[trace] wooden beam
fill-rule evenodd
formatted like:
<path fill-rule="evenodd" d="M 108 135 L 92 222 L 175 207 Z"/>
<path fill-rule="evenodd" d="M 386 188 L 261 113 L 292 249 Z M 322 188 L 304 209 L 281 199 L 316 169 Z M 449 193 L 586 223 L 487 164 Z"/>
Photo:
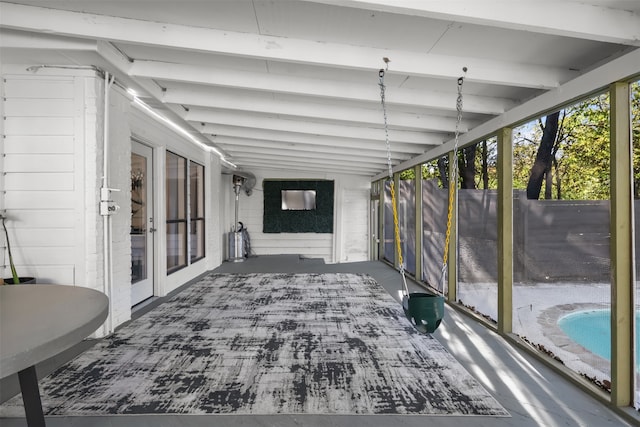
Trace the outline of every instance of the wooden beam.
<path fill-rule="evenodd" d="M 299 120 L 290 120 L 264 115 L 232 112 L 221 110 L 214 112 L 197 109 L 185 112 L 183 118 L 189 122 L 226 125 L 264 129 L 269 130 L 341 137 L 347 137 L 377 141 L 384 141 L 384 132 L 382 128 L 350 126 Z M 433 145 L 441 142 L 441 137 L 431 133 L 395 129 L 391 128 L 389 132 L 391 140 L 403 143 L 411 143 L 425 145 Z"/>
<path fill-rule="evenodd" d="M 372 173 L 380 169 L 375 164 L 371 164 L 351 161 L 348 159 L 338 160 L 334 159 L 312 158 L 308 156 L 301 156 L 281 154 L 267 154 L 247 152 L 248 153 L 239 153 L 232 156 L 233 162 L 237 161 L 241 163 L 245 160 L 251 159 L 263 161 L 268 161 L 274 165 L 279 164 L 285 167 L 291 164 L 302 166 L 306 165 L 313 166 L 351 169 L 359 171 Z"/>
<path fill-rule="evenodd" d="M 393 56 L 393 73 L 413 76 L 456 79 L 464 66 L 469 67 L 468 80 L 489 84 L 534 88 L 553 88 L 577 75 L 574 71 L 543 66 L 477 58 L 459 57 L 370 47 L 237 32 L 84 13 L 7 3 L 2 3 L 0 25 L 8 28 L 116 42 L 162 47 L 197 52 L 221 54 L 252 58 L 348 69 L 375 71 L 380 69 L 382 57 Z"/>
<path fill-rule="evenodd" d="M 226 150 L 249 150 L 253 151 L 262 149 L 271 151 L 278 150 L 285 152 L 293 152 L 304 153 L 308 156 L 316 154 L 336 154 L 346 158 L 357 158 L 386 161 L 386 153 L 384 156 L 382 151 L 369 150 L 365 151 L 346 146 L 329 146 L 298 143 L 287 143 L 275 141 L 219 136 L 215 138 L 215 144 Z M 399 154 L 394 152 L 392 155 L 392 162 L 409 158 L 410 154 Z"/>
<path fill-rule="evenodd" d="M 502 334 L 512 333 L 512 306 L 513 272 L 513 179 L 512 157 L 513 153 L 512 128 L 503 128 L 497 135 L 498 159 L 498 249 L 497 257 L 498 261 L 498 299 L 497 303 L 498 315 L 498 332 Z"/>
<path fill-rule="evenodd" d="M 229 137 L 245 139 L 253 139 L 267 141 L 273 141 L 294 146 L 298 144 L 329 147 L 338 150 L 344 149 L 365 150 L 371 152 L 383 152 L 386 157 L 386 146 L 384 141 L 321 135 L 272 130 L 228 125 L 212 124 L 205 124 L 199 123 L 197 127 L 202 133 L 211 135 L 210 139 L 214 142 L 221 138 Z M 416 144 L 404 143 L 393 143 L 393 153 L 414 155 L 425 152 L 425 146 Z"/>
<path fill-rule="evenodd" d="M 356 156 L 346 156 L 339 152 L 329 153 L 324 153 L 315 151 L 298 151 L 289 149 L 253 147 L 249 150 L 226 145 L 222 147 L 234 158 L 245 158 L 257 155 L 265 158 L 269 158 L 273 157 L 277 159 L 297 161 L 307 161 L 311 159 L 325 164 L 338 163 L 352 164 L 355 166 L 366 166 L 373 171 L 379 170 L 386 162 L 386 158 L 379 158 Z"/>
<path fill-rule="evenodd" d="M 380 126 L 382 119 L 382 113 L 377 104 L 359 107 L 346 106 L 338 102 L 332 104 L 326 103 L 315 103 L 310 100 L 283 100 L 275 99 L 271 96 L 258 96 L 247 91 L 241 91 L 235 90 L 233 94 L 228 91 L 204 91 L 200 88 L 168 88 L 162 98 L 163 102 L 188 106 L 193 114 L 197 113 L 204 115 L 208 113 L 207 108 L 222 110 L 244 114 L 245 112 L 267 114 L 276 114 L 284 118 L 288 117 L 297 118 L 309 118 L 337 122 L 343 122 L 347 125 L 366 124 L 364 125 Z M 390 110 L 388 114 L 388 119 L 395 129 L 450 133 L 455 131 L 455 117 L 447 117 L 417 112 L 409 113 Z M 465 133 L 469 128 L 469 122 L 462 122 L 460 129 Z M 212 115 L 218 114 L 214 111 Z"/>
<path fill-rule="evenodd" d="M 204 66 L 153 61 L 135 60 L 131 66 L 130 75 L 135 77 L 177 82 L 185 82 L 216 87 L 237 88 L 321 98 L 374 103 L 379 106 L 380 98 L 375 78 L 361 83 L 350 81 L 316 79 L 292 75 L 283 75 L 208 67 Z M 386 102 L 391 107 L 414 107 L 455 111 L 454 93 L 402 88 L 387 84 L 389 89 L 386 95 Z M 482 114 L 496 115 L 504 112 L 516 105 L 511 99 L 471 95 L 465 97 L 466 111 Z"/>
<path fill-rule="evenodd" d="M 490 26 L 494 27 L 611 43 L 640 46 L 640 15 L 620 8 L 591 5 L 585 2 L 555 0 L 552 4 L 552 14 L 545 5 L 537 0 L 521 0 L 515 1 L 493 0 L 420 1 L 410 0 L 311 0 L 315 3 L 320 3 L 400 14 L 478 25 Z"/>
<path fill-rule="evenodd" d="M 344 167 L 330 167 L 319 165 L 306 165 L 290 163 L 291 164 L 278 164 L 267 160 L 251 159 L 246 159 L 239 162 L 239 165 L 246 169 L 256 168 L 283 171 L 299 171 L 301 176 L 307 176 L 303 174 L 311 172 L 324 174 L 328 177 L 336 174 L 366 176 L 371 176 L 370 172 Z"/>
<path fill-rule="evenodd" d="M 610 89 L 611 101 L 610 151 L 611 159 L 611 223 L 610 227 L 611 241 L 610 250 L 612 282 L 611 287 L 611 371 L 612 386 L 611 393 L 612 404 L 620 407 L 633 406 L 634 386 L 634 360 L 632 356 L 635 343 L 633 324 L 635 320 L 633 240 L 633 189 L 631 125 L 630 120 L 631 114 L 630 85 L 625 82 L 612 84 Z"/>

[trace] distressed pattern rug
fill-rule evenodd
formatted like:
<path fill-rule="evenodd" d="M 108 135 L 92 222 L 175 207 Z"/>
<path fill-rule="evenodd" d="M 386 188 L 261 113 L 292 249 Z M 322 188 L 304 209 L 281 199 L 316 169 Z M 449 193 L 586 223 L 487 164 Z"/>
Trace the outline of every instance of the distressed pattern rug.
<path fill-rule="evenodd" d="M 211 274 L 153 310 L 119 330 L 41 381 L 40 385 L 45 415 L 178 414 L 407 414 L 509 416 L 500 404 L 431 336 L 418 334 L 406 319 L 399 304 L 370 276 L 353 274 Z M 3 405 L 2 416 L 24 416 L 19 395 Z"/>

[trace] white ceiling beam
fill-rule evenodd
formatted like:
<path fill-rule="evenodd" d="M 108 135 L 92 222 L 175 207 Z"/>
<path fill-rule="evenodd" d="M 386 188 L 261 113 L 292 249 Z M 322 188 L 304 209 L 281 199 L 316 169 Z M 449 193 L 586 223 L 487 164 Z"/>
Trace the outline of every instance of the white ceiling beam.
<path fill-rule="evenodd" d="M 347 126 L 307 121 L 289 120 L 252 114 L 241 114 L 225 111 L 215 111 L 191 110 L 184 113 L 184 119 L 191 122 L 226 125 L 244 127 L 250 127 L 269 130 L 338 137 L 364 139 L 375 141 L 385 141 L 385 136 L 383 128 Z M 440 144 L 443 136 L 429 133 L 403 130 L 398 130 L 391 128 L 388 135 L 392 141 L 425 145 L 433 145 Z"/>
<path fill-rule="evenodd" d="M 300 163 L 313 162 L 311 163 L 333 166 L 351 166 L 368 169 L 376 172 L 384 168 L 386 164 L 386 159 L 377 159 L 373 161 L 360 158 L 350 158 L 339 154 L 331 155 L 322 153 L 310 157 L 308 153 L 300 153 L 292 151 L 277 151 L 254 149 L 250 151 L 230 151 L 231 156 L 235 160 L 250 158 L 257 158 L 267 160 L 276 160 L 296 163 Z"/>
<path fill-rule="evenodd" d="M 364 150 L 367 152 L 386 152 L 386 146 L 384 141 L 376 141 L 361 139 L 336 137 L 269 130 L 225 125 L 201 124 L 199 128 L 201 132 L 211 135 L 211 140 L 215 142 L 220 138 L 231 137 L 245 139 L 251 139 L 269 141 L 273 141 L 294 146 L 298 144 L 308 145 L 318 147 L 327 147 L 334 150 L 352 149 L 357 150 Z M 393 141 L 393 152 L 412 155 L 420 154 L 426 151 L 424 146 L 413 144 L 398 143 Z"/>
<path fill-rule="evenodd" d="M 312 157 L 314 161 L 341 161 L 350 160 L 350 164 L 361 164 L 372 165 L 376 167 L 379 172 L 386 165 L 387 159 L 381 156 L 377 158 L 349 155 L 341 152 L 333 154 L 322 152 L 305 151 L 299 150 L 275 148 L 270 148 L 242 145 L 232 145 L 222 144 L 221 146 L 230 154 L 232 158 L 243 158 L 251 155 L 266 156 L 279 156 L 282 160 L 287 159 L 293 159 L 308 160 Z M 396 160 L 391 163 L 396 164 L 400 162 Z"/>
<path fill-rule="evenodd" d="M 192 106 L 212 108 L 219 110 L 228 110 L 241 113 L 246 112 L 284 116 L 336 122 L 342 122 L 346 125 L 355 125 L 362 124 L 380 127 L 384 122 L 381 108 L 375 109 L 359 108 L 337 104 L 324 104 L 271 99 L 253 96 L 246 92 L 226 93 L 203 91 L 196 88 L 186 89 L 180 89 L 167 89 L 162 99 L 163 102 L 184 105 L 190 108 L 193 113 L 204 114 L 209 112 L 205 109 Z M 420 113 L 408 113 L 395 111 L 387 109 L 388 122 L 396 129 L 400 129 L 435 132 L 454 132 L 456 127 L 456 119 L 452 117 L 437 116 Z M 462 120 L 459 131 L 466 132 L 469 128 L 469 122 Z M 210 113 L 215 116 L 216 111 Z"/>
<path fill-rule="evenodd" d="M 2 12 L 0 16 L 0 26 L 17 29 L 86 38 L 197 51 L 296 63 L 374 71 L 381 67 L 383 57 L 391 57 L 393 66 L 390 72 L 404 75 L 443 78 L 458 78 L 463 67 L 468 67 L 467 78 L 471 81 L 510 86 L 548 89 L 553 88 L 575 76 L 577 72 L 531 64 L 523 64 L 475 58 L 449 56 L 385 49 L 236 32 L 83 13 L 6 3 L 2 3 Z"/>
<path fill-rule="evenodd" d="M 312 144 L 290 143 L 260 139 L 241 138 L 222 136 L 216 136 L 213 140 L 215 143 L 230 153 L 232 153 L 236 150 L 248 149 L 256 152 L 263 149 L 272 152 L 275 150 L 287 152 L 291 151 L 296 152 L 305 152 L 307 156 L 318 153 L 325 154 L 334 154 L 338 153 L 343 157 L 359 157 L 364 159 L 373 161 L 382 159 L 386 161 L 386 156 L 384 156 L 376 150 L 365 150 L 349 147 L 325 146 Z M 410 154 L 394 151 L 392 154 L 392 160 L 406 160 L 410 158 Z"/>
<path fill-rule="evenodd" d="M 537 0 L 466 0 L 444 1 L 386 0 L 309 0 L 315 3 L 319 3 L 437 19 L 523 31 L 635 46 L 640 46 L 640 15 L 629 11 L 588 4 L 588 1 L 580 2 L 558 0 L 551 2 L 541 2 Z"/>
<path fill-rule="evenodd" d="M 319 169 L 328 168 L 334 169 L 355 170 L 372 173 L 378 172 L 381 168 L 379 165 L 371 164 L 360 164 L 346 160 L 344 161 L 328 160 L 305 157 L 288 156 L 276 154 L 272 155 L 258 154 L 247 153 L 249 154 L 234 156 L 232 160 L 243 167 L 247 161 L 252 161 L 267 162 L 274 165 L 280 165 L 284 167 L 294 164 L 298 166 L 315 167 Z"/>
<path fill-rule="evenodd" d="M 284 170 L 289 171 L 300 171 L 302 174 L 312 172 L 328 174 L 338 174 L 362 176 L 370 177 L 374 172 L 350 168 L 329 167 L 314 165 L 301 165 L 289 163 L 283 164 L 274 164 L 273 162 L 258 160 L 248 159 L 242 162 L 242 170 L 261 169 L 280 171 Z"/>
<path fill-rule="evenodd" d="M 131 76 L 168 81 L 193 83 L 212 86 L 226 87 L 304 96 L 363 102 L 380 103 L 380 93 L 376 77 L 366 83 L 356 83 L 347 81 L 314 79 L 292 75 L 280 75 L 237 70 L 222 69 L 193 65 L 141 60 L 134 60 L 129 72 Z M 389 106 L 402 106 L 440 109 L 456 111 L 454 92 L 442 92 L 401 88 L 387 85 L 386 101 Z M 494 115 L 501 114 L 516 105 L 513 100 L 472 95 L 467 94 L 464 99 L 466 112 Z"/>
<path fill-rule="evenodd" d="M 48 49 L 61 50 L 84 51 L 95 51 L 96 47 L 96 41 L 90 40 L 79 38 L 73 38 L 58 36 L 29 32 L 9 30 L 4 28 L 0 28 L 0 47 L 5 48 L 34 49 Z"/>

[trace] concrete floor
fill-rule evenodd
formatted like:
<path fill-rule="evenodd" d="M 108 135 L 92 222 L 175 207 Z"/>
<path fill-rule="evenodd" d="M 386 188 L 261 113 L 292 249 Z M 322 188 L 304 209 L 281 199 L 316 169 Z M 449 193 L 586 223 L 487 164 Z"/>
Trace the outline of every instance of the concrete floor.
<path fill-rule="evenodd" d="M 444 321 L 434 335 L 460 362 L 512 415 L 505 418 L 461 416 L 384 416 L 278 415 L 265 416 L 223 415 L 189 416 L 165 415 L 82 417 L 51 417 L 46 420 L 49 427 L 62 426 L 228 426 L 232 427 L 249 426 L 343 426 L 348 427 L 371 426 L 441 426 L 445 427 L 488 426 L 515 426 L 519 427 L 538 426 L 592 426 L 596 427 L 640 425 L 637 411 L 628 410 L 622 413 L 624 419 L 608 406 L 578 387 L 534 356 L 509 342 L 487 327 L 459 311 L 447 307 Z M 254 257 L 239 263 L 224 263 L 214 271 L 219 273 L 320 272 L 349 272 L 370 274 L 398 300 L 401 279 L 397 272 L 382 262 L 366 262 L 326 265 L 322 261 L 286 255 Z M 26 426 L 24 419 L 0 419 L 0 425 L 7 427 Z M 164 300 L 160 298 L 140 310 L 138 314 L 151 309 Z M 411 291 L 420 289 L 414 284 L 410 284 Z"/>

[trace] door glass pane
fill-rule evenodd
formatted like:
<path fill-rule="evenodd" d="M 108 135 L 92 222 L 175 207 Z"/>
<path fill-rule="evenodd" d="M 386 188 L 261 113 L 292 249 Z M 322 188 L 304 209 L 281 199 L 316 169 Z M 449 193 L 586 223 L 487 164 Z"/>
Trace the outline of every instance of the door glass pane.
<path fill-rule="evenodd" d="M 187 248 L 186 244 L 187 234 L 187 203 L 186 196 L 187 178 L 186 174 L 187 168 L 187 163 L 186 159 L 167 151 L 166 164 L 166 200 L 167 222 L 167 271 L 169 273 L 187 265 Z"/>
<path fill-rule="evenodd" d="M 190 162 L 190 217 L 190 262 L 203 258 L 205 256 L 204 233 L 205 223 L 204 218 L 205 214 L 204 209 L 204 166 L 198 164 L 194 162 Z"/>
<path fill-rule="evenodd" d="M 204 220 L 192 220 L 190 223 L 190 258 L 191 262 L 193 262 L 203 257 L 204 257 Z"/>
<path fill-rule="evenodd" d="M 132 152 L 131 159 L 132 168 L 131 173 L 131 247 L 132 252 L 131 261 L 131 266 L 132 284 L 147 278 L 147 241 L 146 237 L 147 229 L 147 202 L 146 198 L 147 192 L 147 165 L 145 157 Z"/>
<path fill-rule="evenodd" d="M 169 273 L 178 269 L 186 265 L 186 222 L 167 223 L 167 270 Z"/>

